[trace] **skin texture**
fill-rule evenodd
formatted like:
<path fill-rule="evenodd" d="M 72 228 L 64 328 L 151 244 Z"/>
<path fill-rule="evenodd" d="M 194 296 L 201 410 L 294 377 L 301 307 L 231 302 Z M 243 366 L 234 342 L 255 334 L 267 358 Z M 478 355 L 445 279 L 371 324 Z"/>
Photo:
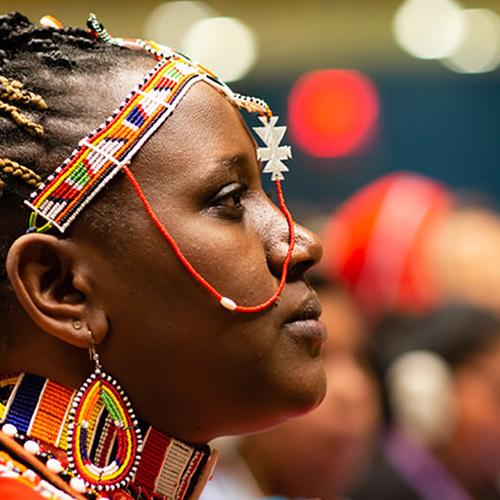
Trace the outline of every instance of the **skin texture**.
<path fill-rule="evenodd" d="M 310 410 L 320 402 L 325 392 L 325 379 L 320 357 L 320 346 L 325 336 L 318 299 L 304 278 L 304 272 L 321 258 L 321 245 L 316 237 L 297 225 L 297 245 L 293 255 L 288 280 L 278 304 L 258 314 L 229 313 L 187 272 L 153 223 L 129 182 L 121 180 L 110 187 L 117 199 L 118 223 L 105 230 L 89 222 L 92 216 L 82 216 L 65 240 L 49 235 L 31 234 L 20 237 L 10 250 L 6 268 L 23 310 L 14 304 L 16 341 L 9 356 L 0 356 L 5 371 L 29 371 L 77 387 L 93 369 L 86 352 L 91 343 L 88 328 L 92 331 L 105 371 L 113 375 L 127 391 L 139 417 L 185 441 L 204 442 L 218 435 L 252 431 L 277 423 L 290 416 Z M 171 117 L 134 158 L 131 167 L 152 206 L 192 264 L 221 293 L 244 305 L 255 305 L 269 298 L 277 286 L 288 244 L 286 219 L 261 190 L 259 165 L 256 158 L 255 145 L 237 110 L 210 86 L 199 82 L 189 91 Z M 107 89 L 87 96 L 108 114 L 141 78 L 142 70 L 118 75 Z M 72 327 L 76 318 L 84 323 L 80 330 Z"/>
<path fill-rule="evenodd" d="M 322 353 L 328 381 L 328 389 L 323 403 L 311 413 L 259 434 L 248 436 L 241 442 L 240 451 L 250 467 L 262 491 L 267 495 L 283 496 L 289 498 L 321 498 L 325 500 L 333 500 L 343 497 L 360 477 L 365 466 L 378 428 L 378 401 L 373 381 L 365 364 L 367 333 L 359 312 L 350 297 L 340 289 L 323 288 L 318 292 L 323 306 L 322 320 L 328 326 L 329 336 Z"/>

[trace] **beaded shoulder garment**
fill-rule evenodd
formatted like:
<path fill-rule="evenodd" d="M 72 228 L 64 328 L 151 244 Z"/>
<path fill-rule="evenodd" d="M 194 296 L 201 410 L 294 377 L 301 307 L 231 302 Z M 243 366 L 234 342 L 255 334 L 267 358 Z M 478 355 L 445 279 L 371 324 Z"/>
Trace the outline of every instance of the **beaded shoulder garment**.
<path fill-rule="evenodd" d="M 0 433 L 0 478 L 10 478 L 20 480 L 48 498 L 68 500 L 74 498 L 91 500 L 108 498 L 112 500 L 179 500 L 196 498 L 209 478 L 215 462 L 215 456 L 208 446 L 191 446 L 163 433 L 143 422 L 138 421 L 144 440 L 139 464 L 132 480 L 123 488 L 102 492 L 85 487 L 79 478 L 69 468 L 67 452 L 67 438 L 71 407 L 77 391 L 36 375 L 22 374 L 0 378 L 0 418 L 3 424 Z M 103 402 L 96 405 L 87 431 L 87 442 L 90 460 L 97 465 L 103 467 L 112 463 L 120 450 L 113 419 Z"/>

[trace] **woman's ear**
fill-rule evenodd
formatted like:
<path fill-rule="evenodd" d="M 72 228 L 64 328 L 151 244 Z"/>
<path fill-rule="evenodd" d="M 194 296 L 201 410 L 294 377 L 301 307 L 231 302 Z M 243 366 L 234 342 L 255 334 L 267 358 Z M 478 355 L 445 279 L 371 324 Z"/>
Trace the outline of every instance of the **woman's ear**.
<path fill-rule="evenodd" d="M 7 273 L 20 303 L 31 318 L 42 330 L 74 346 L 88 348 L 91 343 L 89 328 L 97 345 L 107 336 L 108 324 L 105 312 L 94 300 L 87 267 L 80 257 L 82 253 L 77 244 L 68 239 L 60 239 L 51 235 L 33 233 L 22 236 L 15 241 L 9 250 L 6 263 Z"/>

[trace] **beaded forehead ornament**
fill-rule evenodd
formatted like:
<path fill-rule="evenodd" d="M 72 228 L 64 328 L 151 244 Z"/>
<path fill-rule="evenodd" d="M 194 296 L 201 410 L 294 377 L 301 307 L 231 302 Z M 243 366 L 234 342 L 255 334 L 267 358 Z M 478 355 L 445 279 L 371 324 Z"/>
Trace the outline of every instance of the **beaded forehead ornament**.
<path fill-rule="evenodd" d="M 290 146 L 279 146 L 287 127 L 276 127 L 277 119 L 263 100 L 234 93 L 229 87 L 210 71 L 187 57 L 168 48 L 149 42 L 111 37 L 92 14 L 88 23 L 91 32 L 108 43 L 134 49 L 143 49 L 153 54 L 159 62 L 144 80 L 130 93 L 116 110 L 101 126 L 79 142 L 78 146 L 64 162 L 25 202 L 32 210 L 28 232 L 44 232 L 55 226 L 62 234 L 78 215 L 116 174 L 123 170 L 131 182 L 152 219 L 173 248 L 176 254 L 187 269 L 226 309 L 244 312 L 258 312 L 276 301 L 284 286 L 295 243 L 294 223 L 285 204 L 280 183 L 288 169 L 282 161 L 291 158 Z M 271 174 L 271 179 L 276 185 L 280 208 L 286 217 L 289 228 L 289 248 L 283 264 L 281 280 L 273 296 L 258 306 L 240 306 L 214 289 L 189 263 L 172 237 L 157 217 L 128 166 L 136 153 L 172 113 L 191 86 L 202 80 L 215 88 L 232 103 L 251 112 L 258 112 L 263 126 L 253 128 L 266 146 L 257 148 L 257 157 L 267 163 L 262 172 Z M 36 223 L 38 214 L 48 222 L 38 228 Z"/>

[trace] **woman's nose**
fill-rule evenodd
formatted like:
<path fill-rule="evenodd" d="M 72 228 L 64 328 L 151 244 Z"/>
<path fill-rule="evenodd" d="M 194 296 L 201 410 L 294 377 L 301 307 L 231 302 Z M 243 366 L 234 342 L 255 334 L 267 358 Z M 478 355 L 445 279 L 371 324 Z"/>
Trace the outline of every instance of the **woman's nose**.
<path fill-rule="evenodd" d="M 317 235 L 300 225 L 294 222 L 295 244 L 291 260 L 289 266 L 287 281 L 293 281 L 301 278 L 306 271 L 320 261 L 323 252 L 321 242 Z M 281 277 L 284 261 L 286 257 L 290 241 L 290 230 L 285 217 L 280 211 L 280 221 L 273 224 L 276 232 L 273 245 L 272 243 L 268 250 L 268 264 L 271 271 L 277 278 Z"/>
<path fill-rule="evenodd" d="M 292 281 L 299 278 L 310 268 L 319 262 L 323 253 L 323 249 L 321 241 L 317 235 L 299 224 L 295 224 L 295 233 L 296 241 L 290 264 L 288 275 L 288 279 Z"/>

